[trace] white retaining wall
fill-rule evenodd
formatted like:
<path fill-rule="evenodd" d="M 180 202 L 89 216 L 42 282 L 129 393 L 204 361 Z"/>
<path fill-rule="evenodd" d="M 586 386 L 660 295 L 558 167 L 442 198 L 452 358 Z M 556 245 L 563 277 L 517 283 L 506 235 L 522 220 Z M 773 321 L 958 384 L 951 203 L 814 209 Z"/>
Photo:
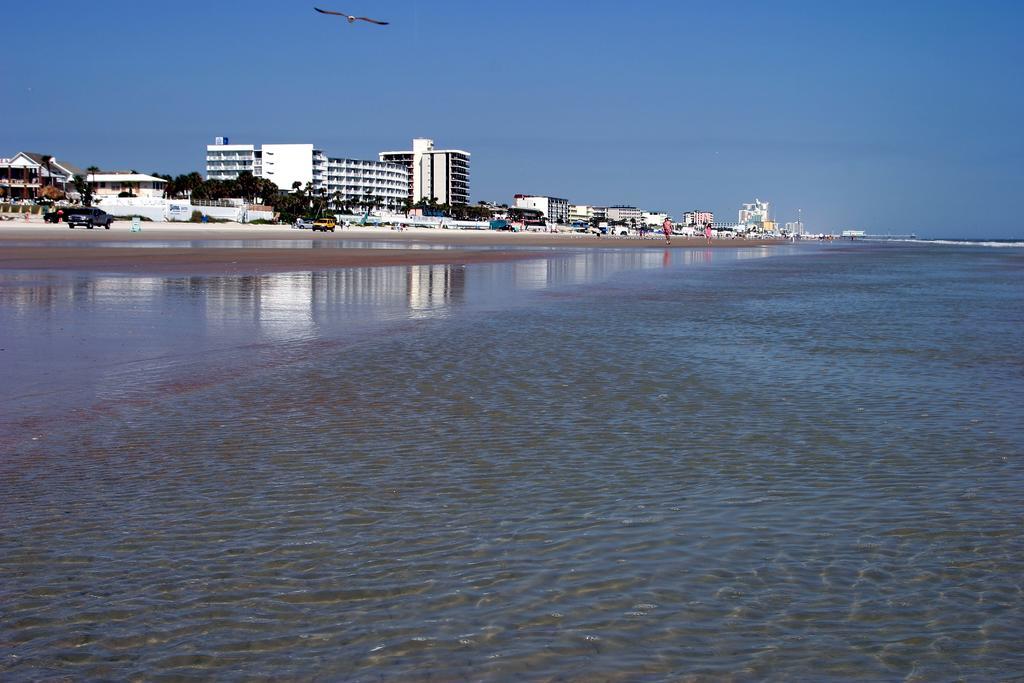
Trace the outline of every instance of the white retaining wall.
<path fill-rule="evenodd" d="M 113 216 L 120 217 L 143 216 L 154 221 L 189 221 L 194 210 L 212 218 L 241 222 L 251 219 L 268 218 L 268 212 L 247 212 L 245 206 L 196 206 L 185 200 L 170 200 L 159 198 L 144 198 L 140 197 L 130 198 L 108 197 L 96 202 L 97 206 Z"/>

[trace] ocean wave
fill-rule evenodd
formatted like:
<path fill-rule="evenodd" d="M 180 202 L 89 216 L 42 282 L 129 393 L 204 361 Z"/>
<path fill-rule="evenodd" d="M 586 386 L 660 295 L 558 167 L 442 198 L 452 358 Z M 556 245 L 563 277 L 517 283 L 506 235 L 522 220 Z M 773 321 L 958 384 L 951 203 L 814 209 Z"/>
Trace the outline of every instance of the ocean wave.
<path fill-rule="evenodd" d="M 895 238 L 891 239 L 880 239 L 876 241 L 939 245 L 974 246 L 1006 248 L 1024 248 L 1024 241 L 1012 240 L 961 240 L 939 239 L 904 239 Z"/>

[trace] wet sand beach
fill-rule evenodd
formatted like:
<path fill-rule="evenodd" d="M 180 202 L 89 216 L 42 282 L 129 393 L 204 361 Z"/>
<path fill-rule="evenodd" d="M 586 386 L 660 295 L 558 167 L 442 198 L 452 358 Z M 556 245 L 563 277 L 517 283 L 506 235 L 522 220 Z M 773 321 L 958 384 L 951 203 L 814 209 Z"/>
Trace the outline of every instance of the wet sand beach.
<path fill-rule="evenodd" d="M 63 247 L 56 244 L 52 246 L 28 246 L 0 247 L 0 269 L 23 270 L 55 270 L 66 269 L 109 272 L 180 273 L 258 274 L 308 269 L 318 270 L 351 267 L 483 263 L 535 257 L 541 254 L 529 251 L 477 250 L 454 249 L 432 250 L 347 248 L 333 249 L 199 247 L 167 247 L 159 248 L 123 247 L 104 249 L 85 247 Z"/>
<path fill-rule="evenodd" d="M 447 231 L 422 228 L 399 231 L 371 227 L 339 230 L 333 233 L 317 233 L 280 226 L 251 226 L 236 224 L 220 224 L 208 227 L 189 224 L 143 223 L 141 232 L 130 233 L 128 221 L 117 221 L 110 230 L 69 229 L 64 225 L 51 225 L 36 221 L 0 224 L 0 269 L 75 269 L 114 272 L 280 272 L 298 269 L 453 263 L 490 262 L 536 257 L 539 253 L 530 249 L 564 248 L 667 249 L 663 239 L 614 238 L 552 233 L 498 233 L 487 231 Z M 320 246 L 356 240 L 388 243 L 388 248 L 294 248 L 263 243 L 286 241 L 298 245 L 316 241 Z M 778 240 L 713 240 L 711 248 L 744 248 L 777 244 Z M 670 248 L 708 248 L 703 239 L 674 237 Z M 242 241 L 244 245 L 218 246 L 209 243 Z M 446 249 L 422 249 L 423 244 L 451 247 Z M 108 249 L 96 249 L 84 242 L 104 244 Z M 169 243 L 155 249 L 153 242 Z M 178 247 L 174 242 L 190 243 Z"/>

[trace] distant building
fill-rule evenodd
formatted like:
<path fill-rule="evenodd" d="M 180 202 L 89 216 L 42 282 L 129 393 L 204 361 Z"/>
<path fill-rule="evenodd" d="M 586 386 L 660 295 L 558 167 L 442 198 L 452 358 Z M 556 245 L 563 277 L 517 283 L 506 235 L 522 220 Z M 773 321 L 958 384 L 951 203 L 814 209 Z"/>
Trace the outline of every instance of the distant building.
<path fill-rule="evenodd" d="M 786 222 L 784 225 L 784 232 L 787 234 L 802 235 L 806 234 L 804 225 L 802 221 L 795 221 L 793 222 Z"/>
<path fill-rule="evenodd" d="M 547 219 L 541 210 L 527 207 L 514 206 L 509 208 L 508 213 L 508 220 L 514 224 L 520 224 L 523 228 L 538 227 L 543 227 L 547 225 Z"/>
<path fill-rule="evenodd" d="M 594 207 L 587 205 L 570 205 L 568 218 L 570 222 L 574 223 L 578 222 L 589 223 L 594 216 Z"/>
<path fill-rule="evenodd" d="M 753 203 L 745 203 L 739 211 L 738 218 L 738 223 L 748 225 L 762 223 L 770 221 L 770 206 L 769 202 L 763 202 L 756 198 Z"/>
<path fill-rule="evenodd" d="M 682 223 L 683 225 L 692 226 L 701 226 L 708 223 L 714 223 L 714 213 L 709 211 L 695 210 L 693 211 L 688 211 L 683 214 Z"/>
<path fill-rule="evenodd" d="M 46 162 L 46 155 L 29 152 L 19 152 L 13 157 L 0 159 L 0 197 L 17 199 L 36 199 L 43 187 L 52 186 L 64 192 L 73 192 L 73 180 L 76 175 L 85 176 L 84 172 L 76 166 L 50 155 L 49 163 Z"/>
<path fill-rule="evenodd" d="M 634 220 L 636 224 L 640 224 L 642 220 L 642 211 L 637 207 L 621 205 L 608 207 L 606 215 L 608 221 L 620 221 L 628 224 Z"/>
<path fill-rule="evenodd" d="M 412 204 L 424 199 L 436 199 L 439 204 L 468 204 L 470 199 L 469 167 L 470 163 L 470 153 L 463 150 L 434 150 L 434 141 L 424 138 L 413 139 L 413 149 L 408 151 L 388 151 L 379 153 L 379 161 L 403 165 L 408 172 L 409 181 L 407 197 Z"/>
<path fill-rule="evenodd" d="M 666 219 L 670 218 L 666 213 L 656 212 L 646 212 L 645 210 L 642 214 L 642 220 L 644 225 L 652 227 L 661 227 Z"/>
<path fill-rule="evenodd" d="M 127 172 L 107 172 L 107 173 L 88 174 L 88 180 L 92 185 L 95 197 L 114 196 L 127 192 L 137 197 L 162 198 L 167 184 L 166 180 L 151 175 Z"/>
<path fill-rule="evenodd" d="M 509 207 L 506 205 L 499 205 L 495 203 L 486 201 L 479 201 L 476 205 L 486 209 L 490 212 L 492 220 L 503 220 L 508 218 Z"/>
<path fill-rule="evenodd" d="M 588 205 L 570 205 L 568 218 L 570 222 L 585 222 L 589 223 L 592 219 L 600 222 L 607 221 L 608 217 L 608 211 L 607 207 L 594 206 Z"/>
<path fill-rule="evenodd" d="M 518 208 L 539 210 L 548 221 L 563 224 L 569 221 L 569 204 L 567 199 L 553 197 L 517 194 L 514 197 L 514 206 Z"/>

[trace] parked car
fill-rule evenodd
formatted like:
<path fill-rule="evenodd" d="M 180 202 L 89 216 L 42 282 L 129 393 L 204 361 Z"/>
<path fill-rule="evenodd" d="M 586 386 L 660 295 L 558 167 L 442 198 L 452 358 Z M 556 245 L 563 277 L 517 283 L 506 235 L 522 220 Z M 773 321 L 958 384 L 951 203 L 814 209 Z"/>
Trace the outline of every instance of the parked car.
<path fill-rule="evenodd" d="M 336 227 L 336 220 L 331 217 L 323 217 L 314 221 L 311 229 L 315 231 L 334 231 Z"/>
<path fill-rule="evenodd" d="M 293 225 L 294 228 L 301 229 L 313 229 L 313 221 L 310 219 L 298 218 Z"/>
<path fill-rule="evenodd" d="M 83 225 L 90 229 L 101 226 L 109 230 L 114 217 L 102 210 L 94 207 L 84 208 L 71 209 L 65 212 L 64 219 L 72 230 L 77 225 Z"/>

